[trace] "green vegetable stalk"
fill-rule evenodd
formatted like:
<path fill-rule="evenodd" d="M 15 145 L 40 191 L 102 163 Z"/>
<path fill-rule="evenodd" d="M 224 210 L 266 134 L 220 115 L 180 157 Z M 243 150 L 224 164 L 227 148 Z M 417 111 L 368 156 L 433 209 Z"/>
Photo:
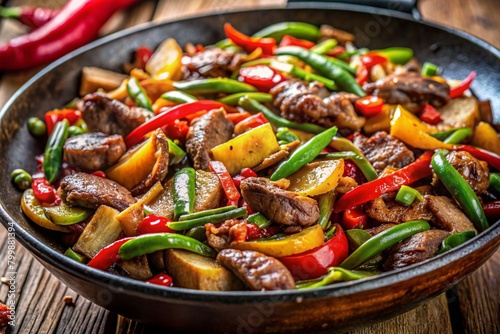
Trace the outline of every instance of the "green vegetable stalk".
<path fill-rule="evenodd" d="M 228 94 L 243 92 L 253 92 L 257 90 L 256 88 L 248 84 L 235 80 L 227 78 L 208 78 L 206 79 L 201 79 L 185 81 L 181 81 L 173 82 L 173 86 L 177 89 L 189 94 L 202 94 L 225 93 L 230 93 Z"/>
<path fill-rule="evenodd" d="M 195 190 L 195 181 L 196 173 L 194 169 L 190 167 L 187 167 L 180 170 L 174 175 L 173 186 L 174 214 L 174 219 L 176 220 L 182 215 L 188 214 L 194 212 Z"/>
<path fill-rule="evenodd" d="M 236 218 L 242 218 L 247 216 L 247 212 L 246 208 L 238 208 L 233 210 L 222 213 L 212 215 L 208 216 L 175 222 L 171 222 L 166 225 L 173 230 L 186 230 L 195 227 L 204 225 L 208 223 L 219 223 L 229 219 Z"/>
<path fill-rule="evenodd" d="M 46 180 L 50 183 L 53 183 L 57 178 L 59 174 L 62 164 L 63 156 L 63 147 L 64 143 L 68 137 L 68 132 L 69 124 L 68 120 L 64 119 L 56 123 L 52 132 L 48 139 L 48 141 L 44 153 L 43 169 Z"/>
<path fill-rule="evenodd" d="M 152 106 L 151 101 L 142 87 L 136 77 L 131 77 L 127 82 L 127 92 L 130 97 L 138 107 L 144 108 L 152 112 Z"/>

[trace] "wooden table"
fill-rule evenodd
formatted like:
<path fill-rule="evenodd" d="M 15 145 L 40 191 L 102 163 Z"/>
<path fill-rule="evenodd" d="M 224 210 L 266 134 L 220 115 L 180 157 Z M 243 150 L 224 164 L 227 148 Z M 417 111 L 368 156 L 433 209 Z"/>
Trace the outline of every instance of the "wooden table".
<path fill-rule="evenodd" d="M 70 334 L 83 333 L 145 333 L 160 332 L 160 330 L 129 320 L 108 311 L 84 299 L 60 282 L 47 271 L 21 246 L 17 245 L 16 257 L 17 267 L 17 284 L 16 327 L 12 329 L 11 333 L 66 333 Z M 407 313 L 393 319 L 355 332 L 363 333 L 500 333 L 500 250 L 475 273 L 461 282 L 452 290 Z M 494 45 L 500 48 L 500 9 L 496 0 L 421 0 L 419 7 L 425 19 L 458 28 L 479 36 Z M 125 12 L 115 15 L 106 27 L 105 32 L 115 31 L 148 21 L 172 20 L 181 17 L 218 10 L 280 6 L 284 6 L 287 0 L 180 0 L 145 1 Z M 17 88 L 37 71 L 30 71 L 16 74 L 6 74 L 0 77 L 0 107 Z M 0 26 L 0 42 L 25 32 L 21 26 L 12 22 L 2 22 Z M 0 240 L 4 240 L 0 246 L 0 277 L 7 273 L 7 236 L 5 228 L 0 228 Z M 13 0 L 1 2 L 10 6 L 24 4 L 37 4 L 57 7 L 66 1 L 62 0 Z M 0 287 L 0 301 L 5 301 L 9 287 L 3 283 Z M 63 301 L 64 296 L 71 296 L 74 303 L 66 305 Z"/>

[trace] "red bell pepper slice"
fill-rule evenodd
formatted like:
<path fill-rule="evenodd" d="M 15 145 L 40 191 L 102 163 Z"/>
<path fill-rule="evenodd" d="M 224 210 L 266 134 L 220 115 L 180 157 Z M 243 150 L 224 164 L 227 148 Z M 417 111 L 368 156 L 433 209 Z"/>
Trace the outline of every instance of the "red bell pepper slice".
<path fill-rule="evenodd" d="M 118 252 L 121 246 L 126 242 L 134 238 L 135 237 L 125 237 L 127 238 L 120 239 L 114 242 L 103 248 L 89 261 L 87 265 L 93 268 L 101 270 L 106 270 L 119 260 L 120 256 Z"/>
<path fill-rule="evenodd" d="M 177 233 L 168 227 L 167 223 L 173 221 L 165 217 L 159 216 L 152 214 L 148 214 L 139 225 L 137 229 L 137 235 L 140 235 L 154 233 Z"/>
<path fill-rule="evenodd" d="M 188 122 L 184 120 L 176 120 L 172 123 L 170 123 L 166 125 L 166 126 L 162 128 L 165 134 L 169 139 L 174 140 L 179 140 L 183 142 L 185 141 L 189 128 Z"/>
<path fill-rule="evenodd" d="M 278 72 L 272 68 L 266 65 L 256 65 L 254 66 L 244 67 L 240 69 L 239 74 L 243 81 L 253 86 L 262 92 L 269 92 L 269 90 L 279 83 L 286 79 Z"/>
<path fill-rule="evenodd" d="M 218 176 L 221 182 L 224 191 L 228 201 L 227 205 L 233 205 L 238 206 L 239 202 L 240 194 L 235 185 L 227 169 L 223 163 L 219 161 L 210 161 L 209 166 L 210 170 Z"/>
<path fill-rule="evenodd" d="M 364 64 L 367 69 L 370 70 L 373 66 L 386 63 L 388 60 L 387 58 L 379 54 L 372 52 L 368 52 L 360 57 L 360 61 Z"/>
<path fill-rule="evenodd" d="M 262 49 L 263 54 L 268 55 L 272 55 L 276 46 L 276 41 L 272 38 L 263 38 L 251 37 L 244 34 L 238 31 L 229 23 L 225 23 L 224 28 L 225 33 L 227 38 L 229 38 L 235 45 L 239 46 L 249 53 L 253 51 L 258 48 Z"/>
<path fill-rule="evenodd" d="M 487 219 L 496 220 L 500 219 L 500 201 L 496 201 L 485 204 L 483 204 L 483 210 L 487 218 Z"/>
<path fill-rule="evenodd" d="M 235 125 L 240 122 L 246 119 L 252 115 L 249 112 L 245 111 L 244 112 L 228 113 L 225 114 L 226 119 L 233 123 Z"/>
<path fill-rule="evenodd" d="M 419 116 L 422 121 L 427 123 L 430 124 L 435 125 L 442 121 L 441 115 L 433 106 L 429 104 L 425 104 L 423 109 Z"/>
<path fill-rule="evenodd" d="M 301 47 L 307 49 L 309 49 L 316 45 L 314 44 L 316 43 L 307 40 L 296 38 L 292 36 L 288 35 L 284 35 L 280 43 L 279 42 L 279 47 L 290 46 L 296 46 Z"/>
<path fill-rule="evenodd" d="M 57 195 L 56 190 L 53 186 L 49 184 L 45 178 L 37 178 L 32 180 L 32 188 L 34 196 L 37 200 L 43 204 L 60 204 L 60 199 Z"/>
<path fill-rule="evenodd" d="M 335 228 L 335 235 L 323 245 L 308 251 L 299 254 L 283 257 L 279 259 L 291 272 L 295 279 L 303 280 L 304 279 L 313 279 L 325 275 L 328 271 L 328 267 L 337 266 L 349 256 L 348 243 L 347 238 L 342 228 L 339 224 L 334 224 Z"/>
<path fill-rule="evenodd" d="M 364 97 L 360 98 L 355 101 L 355 106 L 356 110 L 360 112 L 363 116 L 370 117 L 374 116 L 381 112 L 384 105 L 384 100 L 377 96 L 369 95 Z"/>
<path fill-rule="evenodd" d="M 486 161 L 489 165 L 493 166 L 496 170 L 500 171 L 500 155 L 494 154 L 496 153 L 491 152 L 468 145 L 460 145 L 456 150 L 466 151 L 470 153 L 471 155 L 480 160 Z"/>
<path fill-rule="evenodd" d="M 409 165 L 389 175 L 363 184 L 344 194 L 335 205 L 334 212 L 340 212 L 357 206 L 374 199 L 381 195 L 398 189 L 403 185 L 409 185 L 418 180 L 431 175 L 432 172 L 430 166 L 432 156 L 432 152 L 428 151 L 423 154 L 415 161 Z"/>
<path fill-rule="evenodd" d="M 140 46 L 136 51 L 135 54 L 135 58 L 137 62 L 140 69 L 145 70 L 145 68 L 146 64 L 151 57 L 153 53 L 153 51 L 148 47 L 144 46 Z"/>
<path fill-rule="evenodd" d="M 169 287 L 173 286 L 173 278 L 168 275 L 164 273 L 160 273 L 147 280 L 146 283 L 149 283 L 167 287 Z"/>
<path fill-rule="evenodd" d="M 338 57 L 346 52 L 346 48 L 344 46 L 338 45 L 333 48 L 333 49 L 328 52 L 327 53 L 328 56 L 337 57 Z"/>
<path fill-rule="evenodd" d="M 341 226 L 346 230 L 358 228 L 363 229 L 367 228 L 368 220 L 368 216 L 361 210 L 360 205 L 351 209 L 346 209 L 342 214 Z"/>
<path fill-rule="evenodd" d="M 249 177 L 257 177 L 257 175 L 252 169 L 248 168 L 243 168 L 240 173 L 234 177 L 233 176 L 233 181 L 238 190 L 239 190 L 241 181 Z"/>
<path fill-rule="evenodd" d="M 473 81 L 476 76 L 476 72 L 475 71 L 471 71 L 467 77 L 457 86 L 450 89 L 450 98 L 454 98 L 462 96 L 465 91 L 470 88 L 471 85 Z"/>
<path fill-rule="evenodd" d="M 141 141 L 146 134 L 157 129 L 165 126 L 175 121 L 202 110 L 211 110 L 224 107 L 222 103 L 210 100 L 198 100 L 200 101 L 191 102 L 178 105 L 171 108 L 166 111 L 159 114 L 134 129 L 125 139 L 127 147 L 132 147 Z"/>
<path fill-rule="evenodd" d="M 81 119 L 81 111 L 68 108 L 64 109 L 55 109 L 51 111 L 45 113 L 44 117 L 47 128 L 47 134 L 50 135 L 56 123 L 63 120 L 63 119 L 67 119 L 71 126 L 77 122 Z"/>
<path fill-rule="evenodd" d="M 244 128 L 254 128 L 267 123 L 269 122 L 261 112 L 257 113 L 257 114 L 250 116 L 247 118 L 239 122 L 238 124 Z"/>

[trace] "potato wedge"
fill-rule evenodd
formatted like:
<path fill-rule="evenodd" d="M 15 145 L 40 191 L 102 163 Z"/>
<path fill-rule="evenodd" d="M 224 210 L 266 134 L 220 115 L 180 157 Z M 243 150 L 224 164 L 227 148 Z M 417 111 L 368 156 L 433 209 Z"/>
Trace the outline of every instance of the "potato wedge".
<path fill-rule="evenodd" d="M 79 94 L 81 96 L 98 91 L 99 89 L 103 89 L 105 91 L 110 91 L 118 88 L 121 84 L 127 77 L 126 75 L 96 67 L 84 67 L 82 70 L 82 74 Z"/>
<path fill-rule="evenodd" d="M 439 109 L 440 110 L 442 121 L 437 125 L 440 132 L 456 128 L 469 127 L 473 130 L 480 119 L 480 116 L 477 101 L 475 97 L 463 97 L 461 98 L 456 98 L 451 100 L 444 106 Z"/>

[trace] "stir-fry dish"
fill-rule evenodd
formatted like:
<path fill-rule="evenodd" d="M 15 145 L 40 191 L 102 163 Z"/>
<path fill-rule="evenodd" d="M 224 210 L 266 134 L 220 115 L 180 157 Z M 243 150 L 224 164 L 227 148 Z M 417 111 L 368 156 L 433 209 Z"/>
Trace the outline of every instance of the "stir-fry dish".
<path fill-rule="evenodd" d="M 225 39 L 213 45 L 180 45 L 170 37 L 154 50 L 140 46 L 124 68 L 124 74 L 93 67 L 83 68 L 79 98 L 44 114 L 44 120 L 32 116 L 26 123 L 31 134 L 47 141 L 45 151 L 35 158 L 39 169 L 29 173 L 19 168 L 12 172 L 12 181 L 23 191 L 21 207 L 26 216 L 41 227 L 59 232 L 67 248 L 65 255 L 88 266 L 154 284 L 204 290 L 255 290 L 308 289 L 367 277 L 415 264 L 446 252 L 476 236 L 500 218 L 500 141 L 488 101 L 478 101 L 469 90 L 475 71 L 465 78 L 444 78 L 437 64 L 415 60 L 412 49 L 401 47 L 373 50 L 356 48 L 353 34 L 325 25 L 318 27 L 300 22 L 275 23 L 249 37 L 228 23 L 224 24 Z"/>

